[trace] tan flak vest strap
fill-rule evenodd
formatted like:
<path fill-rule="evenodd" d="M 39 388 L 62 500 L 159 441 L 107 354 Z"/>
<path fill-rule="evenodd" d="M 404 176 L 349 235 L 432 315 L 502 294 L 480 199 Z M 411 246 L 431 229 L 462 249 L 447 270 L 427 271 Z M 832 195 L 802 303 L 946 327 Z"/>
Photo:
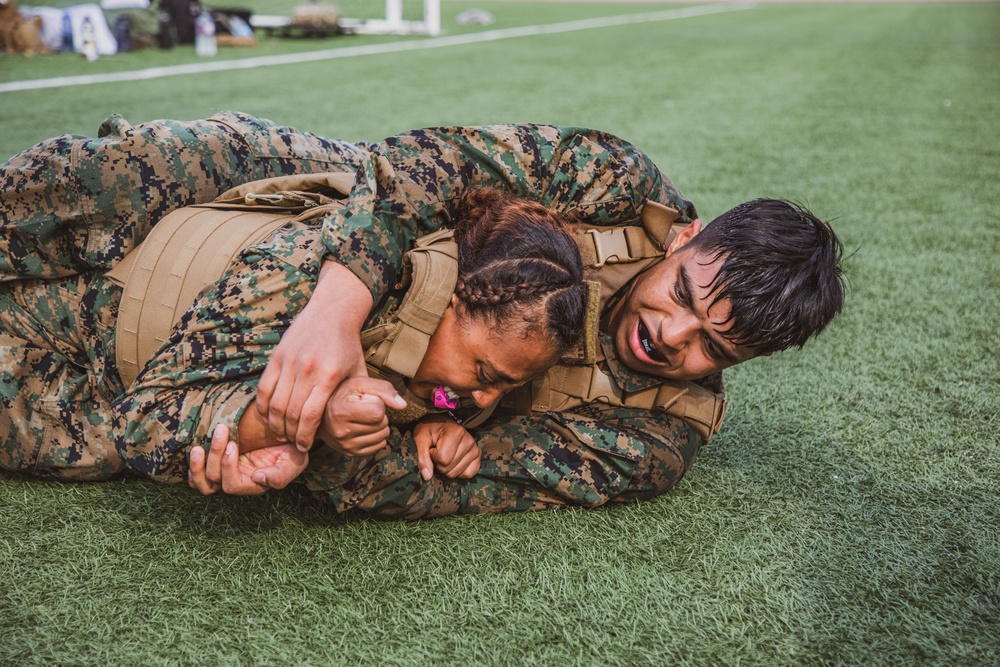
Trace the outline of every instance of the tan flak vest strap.
<path fill-rule="evenodd" d="M 416 243 L 416 247 L 405 255 L 402 287 L 409 281 L 409 287 L 392 322 L 361 332 L 361 343 L 366 352 L 366 364 L 378 370 L 386 369 L 408 378 L 414 377 L 427 349 L 431 336 L 437 328 L 454 292 L 458 276 L 458 250 L 450 229 L 421 237 Z"/>
<path fill-rule="evenodd" d="M 578 231 L 578 241 L 584 265 L 589 268 L 600 268 L 607 264 L 629 263 L 662 256 L 666 248 L 678 231 L 684 227 L 686 223 L 680 223 L 674 228 L 678 214 L 676 210 L 655 202 L 646 202 L 640 217 L 641 226 L 603 226 L 581 225 Z"/>
<path fill-rule="evenodd" d="M 663 258 L 666 249 L 679 231 L 685 227 L 687 223 L 677 223 L 678 211 L 659 203 L 648 201 L 640 214 L 639 225 L 627 226 L 609 226 L 579 225 L 576 232 L 576 240 L 581 252 L 586 278 L 601 282 L 601 304 L 643 270 Z"/>
<path fill-rule="evenodd" d="M 722 396 L 691 382 L 671 381 L 637 392 L 624 392 L 612 379 L 597 366 L 556 366 L 534 381 L 531 388 L 533 401 L 531 409 L 536 412 L 552 411 L 570 411 L 586 403 L 602 403 L 612 406 L 621 406 L 647 409 L 660 408 L 690 424 L 706 442 L 719 430 L 726 410 L 726 402 Z"/>

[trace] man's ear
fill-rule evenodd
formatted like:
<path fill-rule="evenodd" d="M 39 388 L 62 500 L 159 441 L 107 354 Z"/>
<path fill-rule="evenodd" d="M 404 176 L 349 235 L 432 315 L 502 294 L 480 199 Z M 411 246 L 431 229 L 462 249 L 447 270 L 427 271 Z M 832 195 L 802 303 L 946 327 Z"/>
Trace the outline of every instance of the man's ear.
<path fill-rule="evenodd" d="M 680 231 L 671 242 L 665 251 L 665 255 L 669 255 L 690 242 L 702 229 L 702 224 L 700 219 L 696 219 Z"/>

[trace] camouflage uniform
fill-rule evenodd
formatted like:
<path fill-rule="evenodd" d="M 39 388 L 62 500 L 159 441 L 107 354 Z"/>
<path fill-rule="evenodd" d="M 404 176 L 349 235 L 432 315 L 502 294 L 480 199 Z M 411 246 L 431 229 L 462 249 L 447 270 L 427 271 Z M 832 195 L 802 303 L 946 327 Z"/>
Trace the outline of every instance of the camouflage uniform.
<path fill-rule="evenodd" d="M 120 290 L 100 275 L 142 240 L 155 222 L 172 209 L 213 199 L 225 190 L 247 181 L 302 172 L 354 171 L 368 153 L 364 147 L 325 139 L 241 114 L 221 113 L 208 120 L 192 122 L 160 121 L 132 127 L 119 116 L 112 116 L 100 127 L 99 138 L 65 135 L 42 142 L 0 165 L 0 458 L 0 467 L 67 479 L 105 479 L 125 469 L 114 447 L 111 402 L 124 392 L 114 359 L 114 334 Z"/>
<path fill-rule="evenodd" d="M 616 138 L 588 130 L 534 126 L 506 126 L 416 131 L 388 139 L 375 150 L 293 133 L 255 119 L 237 117 L 242 133 L 229 118 L 202 124 L 153 123 L 136 127 L 151 136 L 148 161 L 111 143 L 109 159 L 93 159 L 89 174 L 78 174 L 80 161 L 50 160 L 56 167 L 23 171 L 30 185 L 68 179 L 55 195 L 10 187 L 26 178 L 16 173 L 21 164 L 36 165 L 38 150 L 25 152 L 0 169 L 5 230 L 16 228 L 0 251 L 0 264 L 7 278 L 65 276 L 58 280 L 8 282 L 0 309 L 0 404 L 0 466 L 68 478 L 104 478 L 122 469 L 164 481 L 182 481 L 190 447 L 207 443 L 216 423 L 236 424 L 253 399 L 257 381 L 283 331 L 309 299 L 323 255 L 332 255 L 359 274 L 377 297 L 373 320 L 390 301 L 401 257 L 415 237 L 445 222 L 450 202 L 464 186 L 499 184 L 587 221 L 631 223 L 649 197 L 672 206 L 687 220 L 695 210 L 641 153 Z M 542 509 L 568 504 L 591 506 L 657 496 L 678 480 L 693 459 L 700 441 L 693 429 L 663 412 L 594 405 L 565 414 L 495 417 L 473 432 L 484 451 L 481 473 L 471 480 L 420 479 L 411 434 L 394 428 L 389 447 L 373 457 L 350 459 L 325 448 L 314 450 L 304 481 L 339 510 L 358 508 L 384 515 L 414 518 L 451 514 Z M 244 252 L 238 263 L 187 312 L 166 343 L 127 390 L 121 386 L 114 360 L 114 327 L 120 291 L 97 270 L 111 264 L 142 238 L 149 224 L 174 207 L 205 200 L 236 183 L 282 173 L 353 168 L 360 162 L 358 181 L 345 207 L 318 228 L 294 225 Z M 104 151 L 102 142 L 66 137 L 54 140 L 60 156 Z M 616 378 L 631 384 L 655 381 L 614 364 Z M 295 158 L 303 148 L 331 158 L 327 164 Z M 258 159 L 274 142 L 291 150 L 268 160 Z M 135 170 L 143 175 L 139 183 L 123 184 Z M 174 157 L 194 154 L 195 165 Z"/>

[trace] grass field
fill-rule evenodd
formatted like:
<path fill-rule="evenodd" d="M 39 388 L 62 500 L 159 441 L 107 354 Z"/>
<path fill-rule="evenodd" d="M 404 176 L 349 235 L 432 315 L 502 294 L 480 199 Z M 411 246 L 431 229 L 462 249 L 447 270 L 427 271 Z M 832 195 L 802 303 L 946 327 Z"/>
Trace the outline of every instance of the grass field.
<path fill-rule="evenodd" d="M 619 134 L 645 149 L 709 219 L 748 197 L 779 196 L 799 200 L 833 222 L 852 255 L 846 264 L 851 286 L 845 313 L 807 348 L 726 371 L 730 408 L 725 425 L 676 489 L 654 502 L 613 508 L 405 523 L 331 514 L 298 490 L 254 499 L 198 497 L 188 490 L 133 481 L 68 486 L 0 474 L 0 665 L 1000 665 L 1000 221 L 1000 4 L 846 4 L 764 4 L 742 11 L 303 64 L 131 82 L 0 93 L 0 160 L 55 133 L 91 133 L 114 111 L 137 123 L 159 117 L 198 118 L 231 107 L 346 139 L 374 139 L 415 126 L 529 121 L 593 126 Z M 447 35 L 670 9 L 656 4 L 444 2 L 442 19 Z M 89 64 L 69 55 L 0 58 L 0 82 L 194 62 L 192 49 L 116 55 Z M 222 49 L 218 60 L 399 41 L 391 37 L 344 37 L 323 41 L 263 40 L 254 50 Z M 473 5 L 495 13 L 494 26 L 459 28 L 453 17 Z M 260 9 L 291 4 L 243 1 Z"/>

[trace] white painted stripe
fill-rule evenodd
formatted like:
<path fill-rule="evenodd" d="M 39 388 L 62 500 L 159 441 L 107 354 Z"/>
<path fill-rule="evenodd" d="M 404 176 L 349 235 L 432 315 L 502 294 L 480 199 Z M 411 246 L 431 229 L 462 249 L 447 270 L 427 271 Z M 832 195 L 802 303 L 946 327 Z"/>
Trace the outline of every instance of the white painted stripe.
<path fill-rule="evenodd" d="M 220 60 L 165 67 L 158 67 L 126 72 L 74 76 L 0 83 L 0 93 L 95 84 L 154 79 L 175 76 L 295 64 L 345 58 L 464 45 L 521 37 L 553 34 L 639 23 L 673 20 L 754 8 L 752 3 L 725 3 L 651 12 L 572 21 L 545 25 L 528 26 L 443 37 L 322 50 L 318 51 L 234 60 Z"/>

